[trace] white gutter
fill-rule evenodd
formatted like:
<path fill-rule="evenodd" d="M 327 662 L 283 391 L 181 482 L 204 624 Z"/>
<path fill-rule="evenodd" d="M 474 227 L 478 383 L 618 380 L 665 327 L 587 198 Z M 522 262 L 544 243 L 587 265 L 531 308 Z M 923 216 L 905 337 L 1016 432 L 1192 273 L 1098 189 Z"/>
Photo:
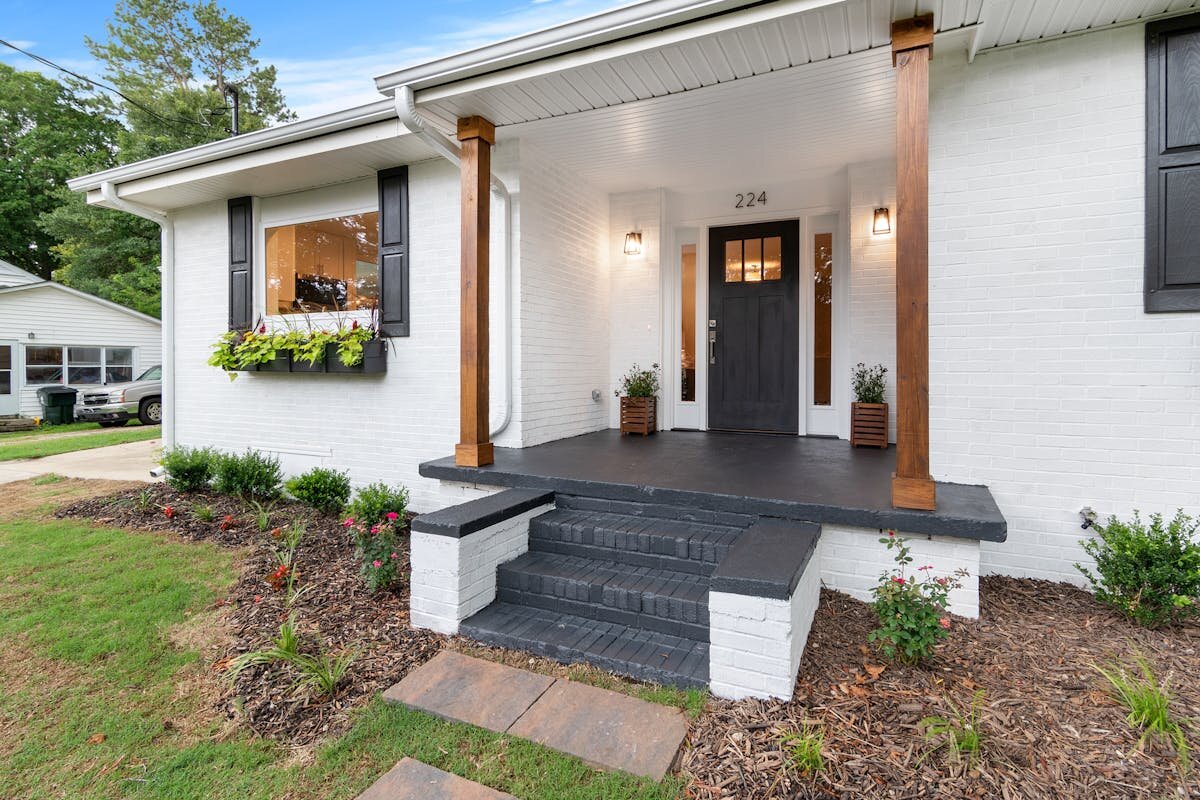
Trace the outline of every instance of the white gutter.
<path fill-rule="evenodd" d="M 101 196 L 109 207 L 153 221 L 161 227 L 162 323 L 162 394 L 163 416 L 161 426 L 163 448 L 168 449 L 175 447 L 175 366 L 174 291 L 175 235 L 173 220 L 168 213 L 120 198 L 112 181 L 104 181 L 100 185 Z"/>
<path fill-rule="evenodd" d="M 505 403 L 503 419 L 499 426 L 490 432 L 489 438 L 495 438 L 506 430 L 512 420 L 513 395 L 512 270 L 512 240 L 513 217 L 511 196 L 506 184 L 493 173 L 490 177 L 492 191 L 504 204 L 504 309 Z M 394 97 L 395 112 L 401 123 L 410 131 L 427 143 L 441 156 L 457 166 L 461 164 L 461 148 L 442 134 L 430 127 L 417 111 L 412 88 L 406 85 L 397 87 Z"/>

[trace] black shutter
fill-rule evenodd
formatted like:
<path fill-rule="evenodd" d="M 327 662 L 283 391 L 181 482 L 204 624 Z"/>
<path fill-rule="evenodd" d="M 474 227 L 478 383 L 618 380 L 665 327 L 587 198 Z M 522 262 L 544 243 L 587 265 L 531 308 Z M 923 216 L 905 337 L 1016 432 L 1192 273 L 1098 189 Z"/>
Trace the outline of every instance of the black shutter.
<path fill-rule="evenodd" d="M 378 172 L 379 202 L 379 263 L 380 299 L 379 320 L 383 334 L 389 336 L 408 336 L 410 331 L 409 304 L 410 295 L 409 272 L 408 167 L 403 166 Z"/>
<path fill-rule="evenodd" d="M 228 200 L 230 245 L 229 252 L 229 329 L 234 330 L 248 330 L 253 324 L 253 223 L 252 197 L 242 197 Z"/>
<path fill-rule="evenodd" d="M 1145 301 L 1145 312 L 1200 311 L 1200 132 L 1200 15 L 1195 14 L 1149 23 L 1146 29 L 1147 87 L 1147 144 Z"/>

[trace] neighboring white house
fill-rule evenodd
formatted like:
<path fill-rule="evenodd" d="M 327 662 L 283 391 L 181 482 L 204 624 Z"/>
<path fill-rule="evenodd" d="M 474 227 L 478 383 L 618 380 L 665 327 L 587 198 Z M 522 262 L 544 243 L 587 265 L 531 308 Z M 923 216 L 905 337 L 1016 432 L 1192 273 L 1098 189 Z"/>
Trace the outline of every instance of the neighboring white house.
<path fill-rule="evenodd" d="M 356 482 L 383 480 L 411 486 L 415 511 L 432 511 L 492 489 L 420 476 L 417 465 L 455 453 L 487 464 L 491 447 L 525 448 L 617 426 L 613 387 L 630 364 L 663 364 L 660 428 L 746 429 L 849 438 L 852 365 L 879 362 L 890 368 L 891 434 L 900 455 L 892 495 L 896 507 L 924 508 L 938 482 L 986 485 L 1007 522 L 1007 542 L 970 543 L 979 571 L 1077 582 L 1081 507 L 1122 516 L 1139 509 L 1200 511 L 1200 99 L 1200 17 L 1189 0 L 1019 2 L 932 0 L 652 0 L 376 78 L 380 102 L 175 153 L 72 181 L 92 202 L 158 219 L 164 225 L 164 303 L 167 443 L 272 450 L 292 472 L 318 463 L 349 470 Z M 257 374 L 232 382 L 206 363 L 212 342 L 233 324 L 305 324 L 297 310 L 323 307 L 321 281 L 379 287 L 392 350 L 383 376 Z M 473 320 L 477 250 L 459 239 L 484 233 L 473 198 L 493 179 L 490 224 L 490 346 L 482 352 L 458 344 Z M 847 572 L 876 534 L 845 532 Z M 459 417 L 460 396 L 492 413 L 486 426 Z M 775 294 L 736 295 L 748 285 L 779 287 Z M 376 301 L 342 288 L 351 309 Z M 474 373 L 489 352 L 491 381 Z"/>
<path fill-rule="evenodd" d="M 52 281 L 47 281 L 0 260 L 0 416 L 19 415 L 38 418 L 42 413 L 37 394 L 38 387 L 66 383 L 79 388 L 133 380 L 147 368 L 161 363 L 162 324 L 155 318 Z"/>

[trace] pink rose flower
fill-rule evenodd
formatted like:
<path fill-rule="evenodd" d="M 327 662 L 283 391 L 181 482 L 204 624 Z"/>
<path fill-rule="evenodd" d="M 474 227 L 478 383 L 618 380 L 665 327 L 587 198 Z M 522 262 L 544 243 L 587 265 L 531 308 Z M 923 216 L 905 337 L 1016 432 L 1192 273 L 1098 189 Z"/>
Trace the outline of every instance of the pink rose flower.
<path fill-rule="evenodd" d="M 397 520 L 399 516 L 397 512 L 391 511 L 386 514 L 387 520 L 393 522 Z"/>
<path fill-rule="evenodd" d="M 393 560 L 398 559 L 398 554 L 396 553 L 392 553 L 390 557 Z"/>
<path fill-rule="evenodd" d="M 348 528 L 353 526 L 354 522 L 354 518 L 348 518 L 343 522 L 343 526 Z"/>
<path fill-rule="evenodd" d="M 377 534 L 379 531 L 379 526 L 375 525 L 377 526 L 372 526 L 370 529 L 370 533 L 373 534 Z"/>
<path fill-rule="evenodd" d="M 379 568 L 382 566 L 382 562 L 379 560 L 372 561 L 375 568 Z"/>
<path fill-rule="evenodd" d="M 896 576 L 898 577 L 893 577 L 893 581 L 898 584 L 900 585 L 904 585 L 906 580 L 902 577 L 900 577 Z"/>

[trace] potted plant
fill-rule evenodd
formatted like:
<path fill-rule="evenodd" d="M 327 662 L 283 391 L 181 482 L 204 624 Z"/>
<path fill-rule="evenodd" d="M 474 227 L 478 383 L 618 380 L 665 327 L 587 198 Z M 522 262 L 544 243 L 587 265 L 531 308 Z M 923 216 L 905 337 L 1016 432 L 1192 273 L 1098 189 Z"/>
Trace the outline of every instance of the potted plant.
<path fill-rule="evenodd" d="M 621 380 L 621 388 L 614 393 L 620 398 L 620 430 L 622 434 L 633 433 L 648 435 L 655 432 L 657 416 L 657 395 L 660 390 L 659 365 L 653 363 L 651 369 L 645 370 L 634 364 Z"/>
<path fill-rule="evenodd" d="M 853 370 L 853 387 L 856 401 L 852 403 L 851 438 L 851 446 L 867 445 L 886 449 L 888 445 L 888 406 L 885 400 L 887 368 L 880 363 L 869 367 L 860 361 Z"/>

